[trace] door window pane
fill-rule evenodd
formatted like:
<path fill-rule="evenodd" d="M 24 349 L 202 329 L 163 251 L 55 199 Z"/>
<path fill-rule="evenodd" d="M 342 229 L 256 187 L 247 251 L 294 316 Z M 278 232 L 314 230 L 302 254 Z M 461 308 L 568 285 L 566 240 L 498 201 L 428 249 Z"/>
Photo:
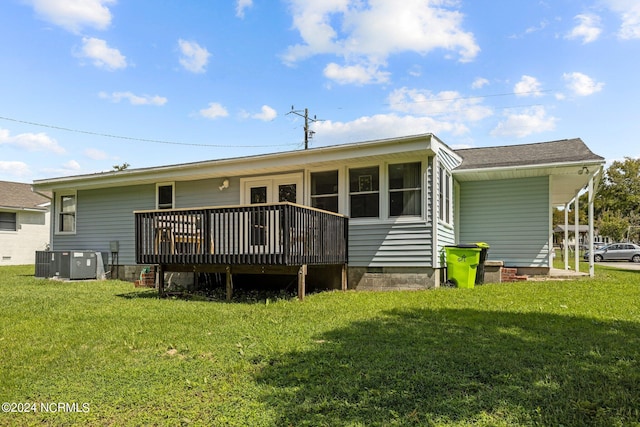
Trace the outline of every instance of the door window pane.
<path fill-rule="evenodd" d="M 252 187 L 250 191 L 250 199 L 251 197 L 250 203 L 252 204 L 267 203 L 267 188 L 266 186 L 263 186 L 259 187 Z"/>
<path fill-rule="evenodd" d="M 287 202 L 296 203 L 297 199 L 296 194 L 296 184 L 285 184 L 283 185 L 279 185 L 278 189 L 279 197 L 279 202 Z"/>

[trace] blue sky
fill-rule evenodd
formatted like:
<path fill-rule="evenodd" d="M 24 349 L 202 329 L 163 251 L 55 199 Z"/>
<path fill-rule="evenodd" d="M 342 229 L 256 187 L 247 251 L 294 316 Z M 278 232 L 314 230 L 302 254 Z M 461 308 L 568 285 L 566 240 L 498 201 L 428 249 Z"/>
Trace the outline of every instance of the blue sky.
<path fill-rule="evenodd" d="M 314 132 L 312 147 L 431 132 L 453 148 L 507 145 L 581 137 L 593 151 L 610 161 L 640 155 L 640 3 L 636 0 L 484 0 L 233 0 L 200 1 L 86 0 L 5 0 L 0 3 L 0 180 L 27 182 L 37 179 L 105 171 L 125 162 L 135 168 L 302 149 L 304 119 L 289 111 L 309 109 Z"/>

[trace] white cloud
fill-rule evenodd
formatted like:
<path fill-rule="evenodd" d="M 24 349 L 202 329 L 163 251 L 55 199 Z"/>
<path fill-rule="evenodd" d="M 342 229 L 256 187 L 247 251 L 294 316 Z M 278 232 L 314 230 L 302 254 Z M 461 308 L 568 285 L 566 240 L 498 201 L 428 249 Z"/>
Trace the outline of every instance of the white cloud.
<path fill-rule="evenodd" d="M 119 49 L 112 48 L 107 45 L 106 41 L 95 38 L 83 37 L 82 41 L 83 45 L 81 51 L 78 56 L 91 59 L 94 65 L 99 68 L 103 68 L 111 71 L 127 67 L 126 57 L 120 53 Z"/>
<path fill-rule="evenodd" d="M 356 63 L 364 70 L 369 70 L 386 65 L 387 58 L 391 55 L 406 52 L 412 52 L 425 55 L 437 49 L 458 52 L 460 61 L 465 62 L 473 60 L 480 50 L 474 39 L 473 34 L 462 29 L 463 14 L 455 9 L 459 2 L 444 1 L 407 0 L 400 2 L 393 0 L 381 0 L 366 2 L 355 0 L 329 0 L 321 2 L 311 2 L 307 0 L 289 0 L 293 18 L 293 26 L 299 33 L 303 42 L 289 47 L 283 56 L 284 62 L 290 65 L 315 55 L 324 54 L 336 55 L 345 59 L 346 64 L 342 66 L 333 65 L 328 71 L 331 77 L 331 71 L 344 82 L 349 82 L 349 78 L 344 78 L 345 72 Z M 350 78 L 359 85 L 363 78 Z M 388 79 L 372 78 L 372 81 L 384 82 Z"/>
<path fill-rule="evenodd" d="M 59 154 L 65 153 L 65 149 L 58 144 L 56 140 L 43 133 L 24 133 L 13 136 L 11 136 L 8 130 L 0 128 L 0 145 L 6 144 L 15 146 L 32 152 L 37 151 L 50 151 Z"/>
<path fill-rule="evenodd" d="M 522 97 L 531 96 L 542 96 L 542 93 L 540 93 L 540 82 L 535 78 L 527 75 L 523 75 L 521 79 L 514 87 L 514 93 L 518 96 Z"/>
<path fill-rule="evenodd" d="M 274 120 L 277 116 L 277 114 L 276 110 L 271 107 L 267 105 L 263 105 L 260 113 L 258 113 L 251 115 L 252 118 L 264 121 L 270 121 Z"/>
<path fill-rule="evenodd" d="M 364 116 L 349 122 L 334 122 L 330 120 L 315 122 L 312 129 L 316 132 L 314 138 L 317 143 L 328 144 L 343 142 L 347 140 L 366 140 L 395 137 L 404 135 L 426 133 L 430 132 L 440 134 L 447 132 L 459 135 L 467 133 L 468 129 L 464 124 L 437 120 L 431 117 L 420 117 L 411 115 L 385 114 L 379 114 L 372 116 Z"/>
<path fill-rule="evenodd" d="M 19 161 L 0 161 L 0 171 L 1 173 L 17 177 L 22 177 L 27 176 L 31 173 L 27 164 L 23 162 Z"/>
<path fill-rule="evenodd" d="M 227 117 L 229 114 L 225 107 L 218 103 L 209 103 L 208 108 L 200 110 L 199 112 L 201 116 L 210 119 L 215 119 L 221 117 Z"/>
<path fill-rule="evenodd" d="M 522 114 L 506 114 L 506 120 L 500 122 L 491 132 L 491 136 L 512 137 L 522 138 L 532 134 L 553 130 L 557 121 L 556 117 L 548 116 L 546 110 L 540 106 L 535 106 L 527 109 Z"/>
<path fill-rule="evenodd" d="M 80 170 L 81 168 L 80 164 L 75 160 L 70 160 L 64 164 L 63 167 L 65 170 L 76 171 Z"/>
<path fill-rule="evenodd" d="M 236 0 L 236 16 L 240 18 L 244 18 L 245 14 L 245 10 L 252 7 L 253 5 L 253 0 Z"/>
<path fill-rule="evenodd" d="M 580 72 L 574 72 L 570 73 L 564 73 L 563 78 L 566 82 L 569 89 L 577 96 L 586 96 L 591 95 L 602 90 L 604 86 L 604 83 L 596 81 L 590 77 Z"/>
<path fill-rule="evenodd" d="M 148 95 L 136 95 L 132 93 L 127 91 L 128 92 L 114 92 L 110 94 L 103 92 L 99 92 L 99 97 L 103 99 L 108 99 L 118 104 L 121 100 L 125 99 L 129 101 L 131 105 L 153 105 L 160 106 L 164 105 L 168 101 L 167 98 L 156 95 L 152 96 Z"/>
<path fill-rule="evenodd" d="M 473 81 L 472 86 L 471 84 L 472 89 L 479 89 L 489 84 L 489 80 L 485 79 L 487 78 L 478 77 Z"/>
<path fill-rule="evenodd" d="M 82 28 L 87 27 L 98 29 L 105 29 L 110 25 L 112 17 L 111 13 L 107 6 L 116 3 L 116 0 L 24 0 L 33 7 L 37 14 L 44 20 L 54 24 L 74 33 L 79 33 Z"/>
<path fill-rule="evenodd" d="M 611 10 L 619 14 L 622 21 L 618 35 L 618 37 L 624 40 L 635 39 L 640 39 L 640 3 L 636 0 L 604 0 L 605 4 L 607 4 Z"/>
<path fill-rule="evenodd" d="M 569 39 L 582 39 L 582 43 L 584 44 L 592 42 L 598 39 L 602 31 L 600 23 L 600 17 L 592 14 L 578 14 L 574 19 L 578 21 L 578 25 L 571 30 L 565 37 Z"/>
<path fill-rule="evenodd" d="M 459 123 L 466 122 L 473 122 L 481 120 L 492 115 L 493 111 L 488 107 L 481 104 L 481 98 L 473 97 L 464 97 L 459 93 L 455 91 L 443 91 L 433 95 L 429 90 L 411 89 L 404 87 L 395 90 L 389 95 L 388 99 L 390 106 L 393 111 L 422 116 L 438 117 L 445 120 Z"/>
<path fill-rule="evenodd" d="M 105 152 L 101 150 L 93 148 L 89 148 L 84 150 L 84 155 L 89 158 L 93 160 L 106 160 L 110 158 L 110 156 Z"/>
<path fill-rule="evenodd" d="M 205 68 L 207 65 L 210 54 L 206 48 L 200 46 L 198 43 L 181 39 L 178 42 L 182 56 L 179 60 L 180 64 L 187 70 L 194 73 L 203 73 L 207 70 Z"/>
<path fill-rule="evenodd" d="M 381 83 L 388 82 L 390 73 L 381 71 L 379 71 L 378 67 L 373 66 L 365 67 L 361 65 L 341 66 L 335 63 L 330 63 L 324 68 L 324 76 L 340 84 L 355 84 L 360 85 L 374 83 Z"/>

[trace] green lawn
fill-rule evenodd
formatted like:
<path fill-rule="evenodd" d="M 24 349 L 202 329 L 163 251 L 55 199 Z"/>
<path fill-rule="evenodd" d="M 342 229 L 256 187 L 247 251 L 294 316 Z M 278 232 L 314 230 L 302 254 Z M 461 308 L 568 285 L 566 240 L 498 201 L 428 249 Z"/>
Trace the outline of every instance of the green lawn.
<path fill-rule="evenodd" d="M 303 303 L 293 298 L 247 299 L 230 302 L 156 298 L 155 293 L 118 281 L 60 282 L 34 279 L 32 267 L 1 267 L 0 272 L 0 394 L 2 402 L 31 405 L 28 413 L 0 412 L 0 425 L 211 425 L 254 426 L 374 426 L 472 425 L 619 426 L 640 425 L 640 273 L 597 268 L 597 278 L 574 281 L 484 285 L 471 290 L 453 288 L 412 292 L 327 292 L 309 295 Z"/>

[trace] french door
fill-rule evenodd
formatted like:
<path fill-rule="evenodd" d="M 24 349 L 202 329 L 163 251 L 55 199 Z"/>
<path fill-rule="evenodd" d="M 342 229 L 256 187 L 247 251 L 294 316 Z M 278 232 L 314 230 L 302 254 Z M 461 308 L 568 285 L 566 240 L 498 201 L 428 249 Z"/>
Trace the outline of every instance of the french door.
<path fill-rule="evenodd" d="M 249 204 L 254 205 L 284 202 L 299 203 L 303 200 L 302 189 L 302 174 L 291 174 L 242 180 L 242 191 L 241 204 Z M 281 253 L 280 242 L 280 217 L 277 210 L 266 209 L 251 212 L 248 219 L 249 231 L 246 236 L 248 245 L 252 253 L 260 252 Z"/>

